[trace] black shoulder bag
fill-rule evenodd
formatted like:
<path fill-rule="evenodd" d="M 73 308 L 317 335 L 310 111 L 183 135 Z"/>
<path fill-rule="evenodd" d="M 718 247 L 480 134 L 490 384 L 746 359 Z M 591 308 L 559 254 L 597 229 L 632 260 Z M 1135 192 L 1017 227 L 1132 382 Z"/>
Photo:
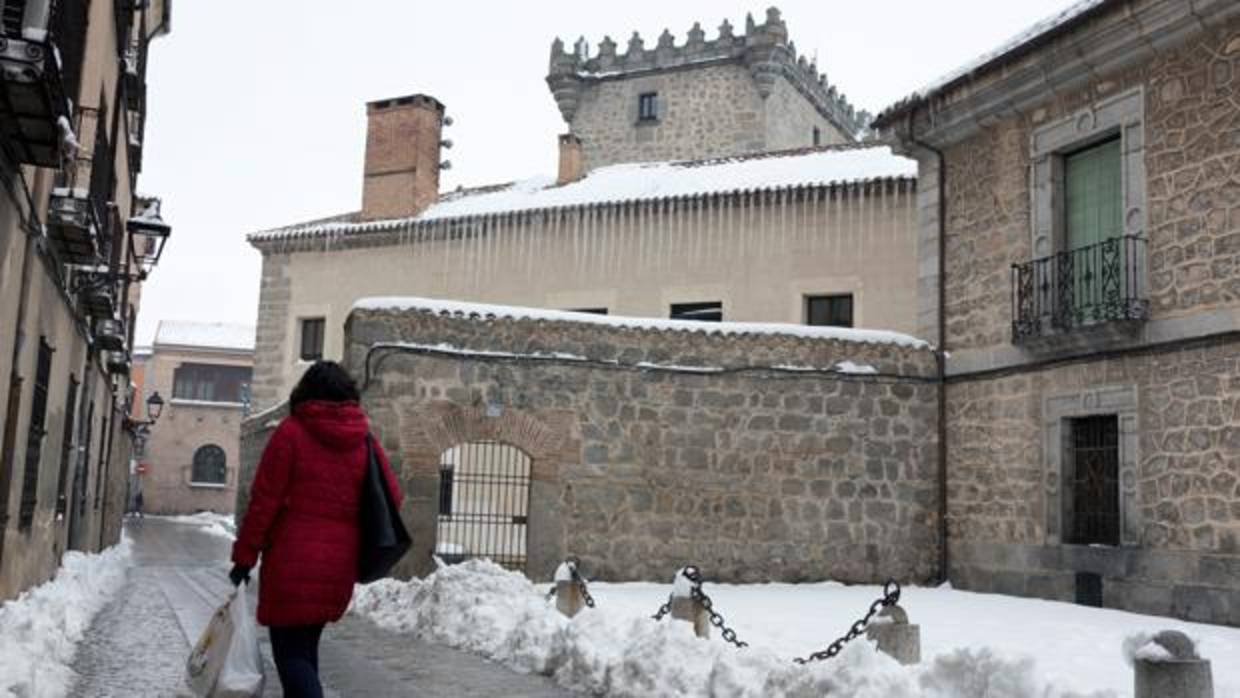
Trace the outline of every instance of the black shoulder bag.
<path fill-rule="evenodd" d="M 359 505 L 360 542 L 358 564 L 358 582 L 369 583 L 386 577 L 395 564 L 401 559 L 411 546 L 411 539 L 389 490 L 380 462 L 375 451 L 373 436 L 368 434 L 366 439 L 367 451 L 367 462 Z"/>

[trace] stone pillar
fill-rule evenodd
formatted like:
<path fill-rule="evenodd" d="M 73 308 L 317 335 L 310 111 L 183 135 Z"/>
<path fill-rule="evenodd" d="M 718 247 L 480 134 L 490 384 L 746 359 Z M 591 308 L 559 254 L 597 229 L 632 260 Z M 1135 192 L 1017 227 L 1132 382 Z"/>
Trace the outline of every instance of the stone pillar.
<path fill-rule="evenodd" d="M 1133 658 L 1135 690 L 1135 698 L 1213 698 L 1214 694 L 1210 661 L 1199 657 L 1192 641 L 1180 631 L 1162 631 L 1136 651 Z"/>
<path fill-rule="evenodd" d="M 571 560 L 565 560 L 556 570 L 554 579 L 555 583 L 554 592 L 557 610 L 567 617 L 572 618 L 584 608 L 586 604 L 575 562 Z"/>
<path fill-rule="evenodd" d="M 909 624 L 906 611 L 896 604 L 885 608 L 872 620 L 866 628 L 867 639 L 876 642 L 878 649 L 897 660 L 901 665 L 912 665 L 920 662 L 920 625 Z"/>
<path fill-rule="evenodd" d="M 674 579 L 670 603 L 670 614 L 673 619 L 692 623 L 697 637 L 704 639 L 709 638 L 710 632 L 709 615 L 700 600 L 695 598 L 693 592 L 700 589 L 700 581 L 696 581 L 690 577 L 689 570 L 694 570 L 693 574 L 696 575 L 696 568 L 689 567 L 678 571 Z"/>

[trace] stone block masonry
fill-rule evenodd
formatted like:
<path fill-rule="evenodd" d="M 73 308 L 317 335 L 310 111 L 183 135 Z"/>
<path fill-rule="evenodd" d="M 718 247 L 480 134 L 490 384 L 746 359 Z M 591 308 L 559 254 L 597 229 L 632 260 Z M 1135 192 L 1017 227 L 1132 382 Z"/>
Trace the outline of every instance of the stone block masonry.
<path fill-rule="evenodd" d="M 593 322 L 443 313 L 414 309 L 355 309 L 346 328 L 346 364 L 360 378 L 369 377 L 363 401 L 385 446 L 396 458 L 408 496 L 406 514 L 416 545 L 401 570 L 408 575 L 428 572 L 435 538 L 441 453 L 454 446 L 474 441 L 500 441 L 516 446 L 532 458 L 527 574 L 547 579 L 564 555 L 579 555 L 590 576 L 612 580 L 658 579 L 687 562 L 701 565 L 713 579 L 740 582 L 838 579 L 846 582 L 925 581 L 937 575 L 936 394 L 934 353 L 924 345 L 881 344 L 785 334 L 710 334 L 690 329 L 645 329 Z M 876 370 L 875 376 L 831 371 L 843 360 Z"/>

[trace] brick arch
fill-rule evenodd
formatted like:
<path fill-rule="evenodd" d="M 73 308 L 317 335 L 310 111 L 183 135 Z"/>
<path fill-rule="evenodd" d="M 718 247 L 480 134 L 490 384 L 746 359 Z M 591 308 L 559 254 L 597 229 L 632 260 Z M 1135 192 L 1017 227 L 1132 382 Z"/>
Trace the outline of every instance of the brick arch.
<path fill-rule="evenodd" d="M 574 433 L 575 418 L 571 412 L 531 412 L 509 406 L 489 415 L 486 407 L 465 406 L 448 401 L 434 401 L 407 405 L 399 413 L 400 459 L 407 495 L 405 513 L 414 541 L 414 548 L 400 570 L 406 574 L 425 575 L 434 568 L 430 557 L 435 541 L 439 485 L 439 464 L 442 453 L 453 446 L 474 441 L 493 440 L 518 448 L 531 458 L 530 514 L 526 572 L 536 578 L 548 577 L 563 554 L 565 536 L 558 509 L 553 503 L 558 498 L 560 473 L 577 455 L 580 440 Z"/>
<path fill-rule="evenodd" d="M 570 435 L 570 421 L 556 416 L 536 416 L 515 408 L 504 408 L 494 416 L 488 415 L 486 408 L 463 406 L 446 401 L 418 405 L 402 413 L 400 435 L 402 462 L 414 470 L 425 473 L 438 472 L 439 457 L 445 450 L 462 443 L 485 440 L 499 441 L 518 448 L 530 456 L 534 463 L 532 476 L 539 481 L 556 479 Z"/>

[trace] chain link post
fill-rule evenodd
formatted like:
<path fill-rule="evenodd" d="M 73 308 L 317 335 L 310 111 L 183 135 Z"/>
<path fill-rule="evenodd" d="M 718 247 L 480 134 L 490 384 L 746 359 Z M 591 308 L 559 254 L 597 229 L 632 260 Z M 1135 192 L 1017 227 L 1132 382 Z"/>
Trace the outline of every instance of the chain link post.
<path fill-rule="evenodd" d="M 1135 698 L 1159 698 L 1173 695 L 1177 698 L 1214 698 L 1214 691 L 1211 662 L 1198 654 L 1194 642 L 1181 632 L 1170 630 L 1160 632 L 1147 642 L 1155 646 L 1151 655 L 1144 656 L 1139 647 L 1133 659 Z"/>
<path fill-rule="evenodd" d="M 866 638 L 876 643 L 878 649 L 897 660 L 901 665 L 914 665 L 920 663 L 920 625 L 909 624 L 906 611 L 896 603 L 883 608 L 877 615 L 872 618 L 866 627 Z"/>
<path fill-rule="evenodd" d="M 577 570 L 578 561 L 570 558 L 562 563 L 557 569 L 555 576 L 555 583 L 548 595 L 555 597 L 557 610 L 567 617 L 572 618 L 584 608 L 588 607 L 592 608 L 596 605 L 589 592 L 585 581 Z"/>

